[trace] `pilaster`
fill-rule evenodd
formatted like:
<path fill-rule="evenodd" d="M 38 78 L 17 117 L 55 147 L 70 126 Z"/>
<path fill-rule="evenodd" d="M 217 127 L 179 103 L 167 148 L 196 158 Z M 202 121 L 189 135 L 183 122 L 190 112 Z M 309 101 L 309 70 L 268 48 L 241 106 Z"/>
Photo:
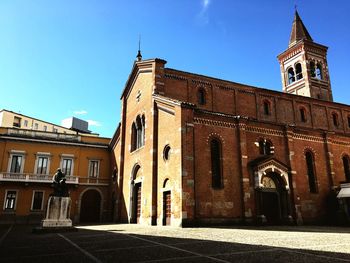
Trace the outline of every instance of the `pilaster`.
<path fill-rule="evenodd" d="M 331 190 L 334 188 L 334 177 L 335 175 L 334 164 L 333 147 L 332 138 L 334 134 L 334 132 L 324 132 L 323 136 L 324 142 L 325 155 L 327 164 L 327 173 L 329 181 L 329 186 Z"/>
<path fill-rule="evenodd" d="M 286 153 L 289 158 L 287 159 L 288 161 L 288 165 L 290 168 L 289 176 L 290 194 L 293 217 L 298 225 L 302 225 L 303 224 L 303 220 L 301 212 L 301 205 L 299 193 L 298 188 L 295 186 L 297 185 L 296 181 L 297 173 L 297 169 L 296 171 L 297 165 L 294 157 L 295 155 L 294 143 L 293 134 L 294 134 L 293 127 L 287 126 L 285 126 L 285 137 Z"/>
<path fill-rule="evenodd" d="M 247 141 L 246 128 L 248 119 L 239 117 L 237 120 L 238 123 L 237 128 L 238 140 L 239 144 L 238 151 L 239 151 L 238 155 L 240 158 L 239 162 L 240 164 L 241 184 L 241 188 L 242 212 L 241 212 L 243 220 L 246 222 L 253 222 L 254 200 L 254 190 L 252 186 L 254 182 L 251 182 L 248 170 L 248 158 Z"/>

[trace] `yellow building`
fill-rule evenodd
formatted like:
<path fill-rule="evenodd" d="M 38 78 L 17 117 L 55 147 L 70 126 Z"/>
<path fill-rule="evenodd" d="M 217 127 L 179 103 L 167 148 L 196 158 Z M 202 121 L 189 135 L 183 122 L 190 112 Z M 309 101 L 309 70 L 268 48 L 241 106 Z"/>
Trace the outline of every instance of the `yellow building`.
<path fill-rule="evenodd" d="M 2 119 L 0 130 L 0 203 L 4 205 L 0 212 L 0 222 L 32 223 L 40 221 L 44 216 L 48 198 L 53 191 L 51 186 L 53 175 L 59 166 L 66 175 L 70 194 L 72 200 L 71 217 L 74 223 L 82 222 L 97 222 L 110 220 L 112 205 L 109 186 L 113 184 L 109 153 L 109 145 L 110 139 L 84 134 L 26 116 L 6 111 L 1 111 Z M 34 125 L 38 123 L 38 129 L 31 129 L 30 119 Z M 61 130 L 49 131 L 56 127 Z M 47 126 L 46 131 L 42 130 L 45 124 Z"/>
<path fill-rule="evenodd" d="M 74 129 L 74 127 L 69 127 L 69 128 L 58 125 L 48 122 L 41 120 L 25 115 L 4 109 L 0 110 L 0 127 L 17 128 L 21 129 L 39 131 L 59 133 L 72 134 L 78 134 L 76 133 L 85 134 L 89 134 L 95 136 L 98 134 L 94 134 L 87 130 L 81 129 Z M 63 121 L 69 121 L 70 119 L 67 119 Z M 77 120 L 75 117 L 71 119 Z M 81 122 L 85 122 L 83 121 L 80 120 Z M 86 123 L 87 126 L 87 122 Z"/>

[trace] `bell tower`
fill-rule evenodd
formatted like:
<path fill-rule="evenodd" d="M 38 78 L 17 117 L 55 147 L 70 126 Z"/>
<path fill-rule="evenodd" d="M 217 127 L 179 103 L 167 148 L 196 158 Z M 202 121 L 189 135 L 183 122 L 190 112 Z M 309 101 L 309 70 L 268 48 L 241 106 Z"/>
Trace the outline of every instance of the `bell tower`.
<path fill-rule="evenodd" d="M 327 62 L 327 53 L 328 47 L 322 45 L 314 42 L 302 21 L 297 11 L 295 11 L 295 15 L 292 27 L 289 43 L 287 50 L 280 54 L 278 58 L 280 65 L 282 80 L 283 92 L 320 99 L 322 100 L 333 101 Z"/>

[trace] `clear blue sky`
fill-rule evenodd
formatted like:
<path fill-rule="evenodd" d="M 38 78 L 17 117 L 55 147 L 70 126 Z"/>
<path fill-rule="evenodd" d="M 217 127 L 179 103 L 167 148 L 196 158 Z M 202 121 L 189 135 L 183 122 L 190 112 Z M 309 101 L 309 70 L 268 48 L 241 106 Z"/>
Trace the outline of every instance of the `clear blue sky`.
<path fill-rule="evenodd" d="M 145 1 L 119 0 L 0 0 L 0 107 L 58 124 L 67 117 L 74 116 L 90 121 L 90 130 L 111 138 L 120 119 L 120 96 L 131 69 L 137 53 L 139 33 L 142 38 L 141 46 L 143 58 L 161 58 L 168 61 L 167 66 L 177 69 L 281 91 L 281 79 L 279 66 L 276 56 L 287 48 L 294 14 L 294 5 L 297 4 L 299 13 L 314 41 L 329 47 L 328 60 L 334 100 L 341 103 L 350 104 L 349 79 L 350 73 L 350 0 L 271 0 L 267 1 L 257 0 L 149 0 Z"/>

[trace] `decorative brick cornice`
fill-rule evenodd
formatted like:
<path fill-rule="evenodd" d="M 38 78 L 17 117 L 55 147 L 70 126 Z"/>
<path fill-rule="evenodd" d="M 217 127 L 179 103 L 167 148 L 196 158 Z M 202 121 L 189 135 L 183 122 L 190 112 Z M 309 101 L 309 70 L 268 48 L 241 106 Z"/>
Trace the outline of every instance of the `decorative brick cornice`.
<path fill-rule="evenodd" d="M 250 132 L 254 132 L 268 135 L 279 136 L 284 136 L 284 132 L 279 130 L 269 129 L 260 127 L 252 126 L 248 126 L 247 125 L 246 130 Z"/>
<path fill-rule="evenodd" d="M 314 136 L 301 134 L 295 133 L 293 133 L 293 139 L 305 140 L 306 141 L 318 142 L 322 143 L 324 142 L 324 138 L 321 136 Z"/>
<path fill-rule="evenodd" d="M 232 87 L 231 87 L 218 84 L 216 84 L 215 87 L 221 89 L 227 90 L 231 90 L 233 91 L 236 89 Z"/>
<path fill-rule="evenodd" d="M 350 146 L 350 142 L 348 141 L 341 141 L 337 140 L 331 139 L 329 141 L 334 144 L 345 146 Z"/>
<path fill-rule="evenodd" d="M 242 89 L 238 89 L 238 92 L 243 93 L 249 94 L 253 94 L 254 96 L 255 92 L 251 90 Z"/>
<path fill-rule="evenodd" d="M 201 124 L 205 125 L 216 126 L 230 128 L 235 128 L 236 126 L 236 124 L 228 122 L 214 120 L 201 118 L 194 118 L 194 123 L 197 124 Z"/>
<path fill-rule="evenodd" d="M 323 56 L 327 50 L 323 50 L 319 48 L 305 46 L 304 50 L 305 48 L 305 52 L 306 51 L 310 52 Z"/>
<path fill-rule="evenodd" d="M 206 81 L 194 79 L 190 80 L 192 81 L 192 83 L 204 85 L 210 86 L 211 88 L 212 84 L 211 83 Z"/>
<path fill-rule="evenodd" d="M 295 49 L 288 52 L 288 51 L 280 57 L 280 61 L 284 62 L 289 59 L 293 57 L 299 53 L 303 51 L 303 46 L 298 46 L 300 47 L 296 48 Z"/>
<path fill-rule="evenodd" d="M 180 80 L 182 80 L 186 81 L 187 79 L 186 77 L 178 75 L 166 73 L 164 76 L 165 76 L 165 78 Z"/>

